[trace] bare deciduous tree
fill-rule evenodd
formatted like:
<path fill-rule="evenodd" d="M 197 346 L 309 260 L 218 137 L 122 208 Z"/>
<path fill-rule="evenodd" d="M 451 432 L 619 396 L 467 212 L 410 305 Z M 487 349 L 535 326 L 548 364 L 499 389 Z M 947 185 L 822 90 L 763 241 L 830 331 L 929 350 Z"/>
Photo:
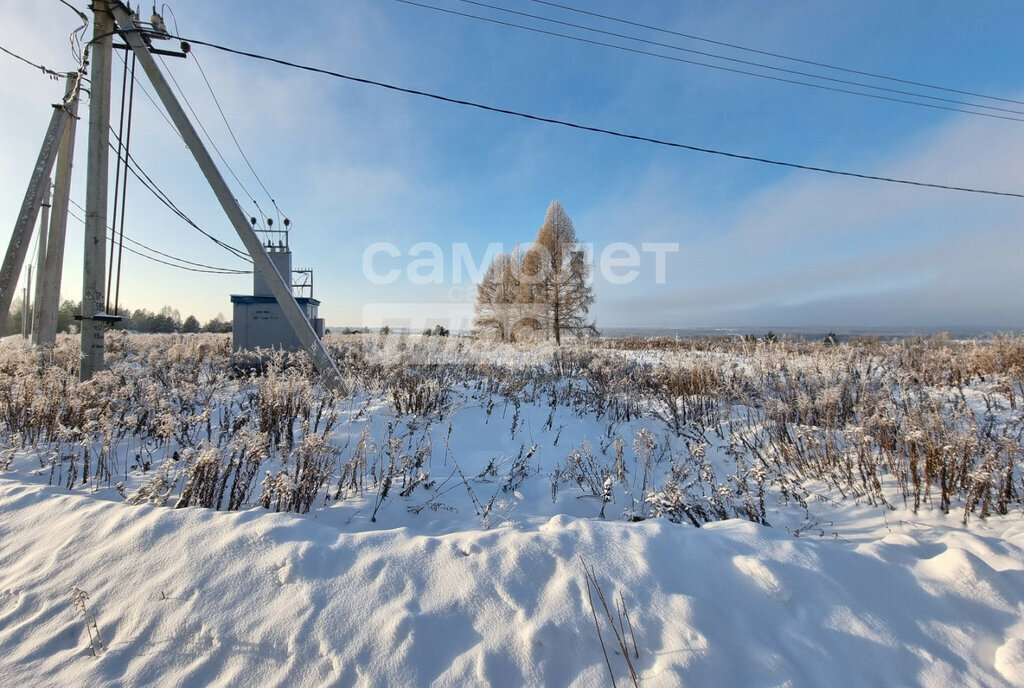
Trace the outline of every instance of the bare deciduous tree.
<path fill-rule="evenodd" d="M 589 283 L 590 267 L 578 241 L 573 223 L 559 201 L 553 201 L 547 210 L 544 222 L 529 250 L 524 252 L 519 246 L 510 254 L 501 254 L 492 262 L 478 287 L 475 322 L 477 335 L 490 334 L 506 342 L 531 336 L 553 337 L 559 345 L 564 332 L 579 335 L 596 332 L 594 324 L 587 319 L 590 305 L 594 302 L 593 290 Z"/>
<path fill-rule="evenodd" d="M 488 268 L 479 285 L 475 310 L 475 328 L 478 336 L 488 333 L 505 342 L 514 340 L 514 328 L 518 319 L 518 308 L 520 287 L 519 280 L 519 267 L 515 258 L 521 253 L 518 248 L 511 254 L 499 253 Z"/>
<path fill-rule="evenodd" d="M 563 332 L 579 335 L 596 331 L 593 323 L 587 320 L 590 305 L 594 302 L 593 290 L 589 283 L 590 267 L 579 243 L 573 223 L 559 201 L 552 201 L 547 210 L 544 221 L 524 262 L 524 272 L 534 278 L 532 286 L 532 300 L 545 311 L 545 331 L 560 345 Z"/>

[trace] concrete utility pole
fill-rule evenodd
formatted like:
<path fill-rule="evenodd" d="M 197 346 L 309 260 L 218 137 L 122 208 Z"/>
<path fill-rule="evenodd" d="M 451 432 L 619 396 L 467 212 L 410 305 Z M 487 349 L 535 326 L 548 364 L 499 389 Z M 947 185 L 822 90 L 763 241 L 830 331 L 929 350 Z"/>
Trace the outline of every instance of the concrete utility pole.
<path fill-rule="evenodd" d="M 80 75 L 69 75 L 67 82 L 66 108 L 69 114 L 69 119 L 58 149 L 54 192 L 51 211 L 51 223 L 48 236 L 42 288 L 37 296 L 38 323 L 34 330 L 34 344 L 43 347 L 51 347 L 55 344 L 69 203 L 71 174 L 73 162 L 79 99 Z"/>
<path fill-rule="evenodd" d="M 111 64 L 112 60 L 112 33 L 115 27 L 108 0 L 93 0 L 94 26 L 90 87 L 90 99 L 85 228 L 81 333 L 81 359 L 80 380 L 89 380 L 94 373 L 104 368 L 104 329 L 107 323 L 95 317 L 104 313 L 108 178 Z"/>
<path fill-rule="evenodd" d="M 36 271 L 35 298 L 32 309 L 32 321 L 28 328 L 33 343 L 37 345 L 40 313 L 40 305 L 43 287 L 45 264 L 45 254 L 47 246 L 51 202 L 49 184 L 49 178 L 44 191 L 44 198 L 41 206 L 39 227 Z"/>
<path fill-rule="evenodd" d="M 252 259 L 256 271 L 263 277 L 289 323 L 312 360 L 317 370 L 332 388 L 344 391 L 344 386 L 337 368 L 296 301 L 290 286 L 290 274 L 287 282 L 277 270 L 216 166 L 205 146 L 173 93 L 139 33 L 130 13 L 121 3 L 115 1 L 112 7 L 117 24 L 124 32 L 123 37 L 136 54 L 161 101 L 195 159 Z"/>
<path fill-rule="evenodd" d="M 30 262 L 28 266 L 28 272 L 25 285 L 23 289 L 22 324 L 22 337 L 28 340 L 30 333 L 30 326 L 31 322 L 30 317 L 31 290 L 32 274 L 32 266 Z"/>
<path fill-rule="evenodd" d="M 54 110 L 19 213 L 0 272 L 0 333 L 4 331 L 13 297 L 29 246 L 32 233 L 43 199 L 44 190 L 49 187 L 51 173 L 57 153 L 58 144 L 63 135 L 69 116 L 63 103 L 54 106 Z"/>

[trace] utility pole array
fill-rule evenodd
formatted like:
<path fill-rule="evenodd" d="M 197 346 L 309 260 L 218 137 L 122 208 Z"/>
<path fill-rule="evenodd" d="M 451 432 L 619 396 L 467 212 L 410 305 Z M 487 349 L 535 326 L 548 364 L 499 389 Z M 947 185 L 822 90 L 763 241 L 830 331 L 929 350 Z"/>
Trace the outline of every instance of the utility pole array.
<path fill-rule="evenodd" d="M 0 333 L 5 328 L 13 296 L 26 256 L 37 217 L 44 198 L 45 190 L 49 188 L 51 172 L 57 155 L 58 144 L 63 137 L 69 118 L 65 103 L 54 105 L 54 110 L 24 198 L 14 230 L 3 263 L 0 267 Z"/>
<path fill-rule="evenodd" d="M 117 31 L 136 55 L 160 99 L 252 259 L 255 271 L 263 278 L 293 331 L 328 386 L 344 391 L 340 373 L 295 298 L 289 282 L 279 273 L 153 58 L 149 42 L 154 38 L 168 38 L 161 22 L 154 30 L 138 28 L 131 12 L 120 0 L 92 0 L 94 30 L 91 45 L 90 98 L 81 327 L 81 380 L 88 380 L 104 366 L 104 328 L 120 318 L 105 313 L 105 272 L 109 160 L 110 91 L 113 36 Z M 80 74 L 69 79 L 68 96 L 55 108 L 0 274 L 0 331 L 4 327 L 38 213 L 48 189 L 55 159 L 60 159 L 49 231 L 41 235 L 36 310 L 33 341 L 42 347 L 52 346 L 55 339 L 74 142 Z M 25 316 L 30 304 L 26 286 Z"/>
<path fill-rule="evenodd" d="M 287 282 L 277 270 L 224 179 L 195 129 L 182 108 L 151 54 L 130 12 L 122 3 L 115 1 L 112 6 L 115 19 L 127 44 L 132 48 L 148 77 L 157 95 L 196 161 L 224 211 L 253 261 L 254 268 L 263 277 L 291 327 L 327 384 L 336 389 L 344 390 L 344 385 L 339 372 L 326 349 L 297 303 L 290 287 L 290 274 Z M 85 338 L 83 333 L 83 355 L 85 347 Z"/>

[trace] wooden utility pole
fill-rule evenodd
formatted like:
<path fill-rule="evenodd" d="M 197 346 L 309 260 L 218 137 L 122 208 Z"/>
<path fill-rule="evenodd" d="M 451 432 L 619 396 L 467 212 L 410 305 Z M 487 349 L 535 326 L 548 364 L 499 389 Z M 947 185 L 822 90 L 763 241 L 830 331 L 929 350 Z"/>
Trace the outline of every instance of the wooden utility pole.
<path fill-rule="evenodd" d="M 111 68 L 112 56 L 112 36 L 115 26 L 109 0 L 92 0 L 94 32 L 90 78 L 90 105 L 88 135 L 88 149 L 81 333 L 81 359 L 80 380 L 89 380 L 94 373 L 104 368 L 104 310 L 107 213 Z"/>
<path fill-rule="evenodd" d="M 68 77 L 67 83 L 66 108 L 69 114 L 69 119 L 58 149 L 54 190 L 51 212 L 51 223 L 48 234 L 41 288 L 37 298 L 38 321 L 34 331 L 34 343 L 42 347 L 50 347 L 55 344 L 69 203 L 71 175 L 73 163 L 81 75 L 73 74 Z"/>
<path fill-rule="evenodd" d="M 129 12 L 121 3 L 115 1 L 112 5 L 115 18 L 125 40 L 133 50 L 144 69 L 155 91 L 185 142 L 253 261 L 254 269 L 263 277 L 286 318 L 305 350 L 312 358 L 315 368 L 332 388 L 344 391 L 344 384 L 337 368 L 296 301 L 291 288 L 291 274 L 287 282 L 277 270 L 203 143 L 158 67 Z"/>

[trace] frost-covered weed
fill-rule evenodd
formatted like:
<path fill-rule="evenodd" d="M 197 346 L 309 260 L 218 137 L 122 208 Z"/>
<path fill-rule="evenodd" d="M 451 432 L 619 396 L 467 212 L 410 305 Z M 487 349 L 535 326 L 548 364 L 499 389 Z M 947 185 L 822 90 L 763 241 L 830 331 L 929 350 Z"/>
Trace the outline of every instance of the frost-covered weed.
<path fill-rule="evenodd" d="M 451 500 L 462 491 L 484 526 L 510 517 L 521 489 L 540 474 L 549 476 L 554 499 L 583 505 L 598 502 L 592 513 L 635 520 L 655 516 L 692 524 L 735 517 L 766 523 L 766 500 L 805 505 L 810 498 L 851 499 L 888 507 L 962 509 L 964 519 L 1006 513 L 1022 500 L 1024 337 L 999 336 L 987 342 L 958 342 L 943 338 L 834 344 L 784 340 L 769 343 L 725 339 L 598 340 L 555 346 L 480 345 L 459 338 L 383 336 L 327 337 L 327 343 L 353 393 L 344 399 L 321 384 L 305 357 L 261 351 L 259 371 L 240 376 L 232 363 L 229 338 L 215 335 L 121 335 L 109 338 L 108 369 L 86 384 L 77 381 L 77 342 L 65 336 L 43 356 L 14 340 L 0 348 L 0 470 L 36 469 L 67 489 L 122 490 L 135 502 L 234 510 L 253 507 L 304 512 L 331 501 L 364 500 L 375 518 L 400 501 L 412 512 L 457 510 Z M 495 451 L 487 467 L 468 464 L 458 449 L 480 429 L 513 445 L 507 454 Z M 575 421 L 600 429 L 587 435 L 576 432 Z"/>

